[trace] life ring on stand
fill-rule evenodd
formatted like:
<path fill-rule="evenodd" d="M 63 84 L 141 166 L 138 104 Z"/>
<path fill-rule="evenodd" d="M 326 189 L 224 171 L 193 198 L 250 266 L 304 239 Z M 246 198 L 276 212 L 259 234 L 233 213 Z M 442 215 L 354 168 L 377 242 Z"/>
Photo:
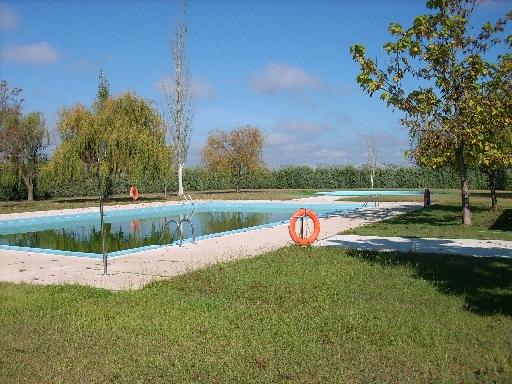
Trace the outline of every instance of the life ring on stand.
<path fill-rule="evenodd" d="M 130 196 L 132 197 L 133 201 L 135 201 L 137 200 L 139 196 L 139 192 L 137 188 L 134 185 L 130 190 Z"/>
<path fill-rule="evenodd" d="M 320 232 L 320 223 L 317 215 L 313 211 L 302 208 L 295 212 L 291 218 L 288 229 L 291 237 L 293 241 L 300 245 L 305 246 L 312 244 L 317 238 Z M 312 234 L 308 237 L 302 237 L 306 235 L 307 223 L 305 228 L 301 229 L 301 235 L 297 234 L 295 226 L 298 218 L 303 219 L 307 216 L 313 221 L 314 227 Z"/>
<path fill-rule="evenodd" d="M 135 231 L 139 228 L 140 224 L 140 220 L 132 220 L 131 223 L 131 227 L 132 231 Z"/>

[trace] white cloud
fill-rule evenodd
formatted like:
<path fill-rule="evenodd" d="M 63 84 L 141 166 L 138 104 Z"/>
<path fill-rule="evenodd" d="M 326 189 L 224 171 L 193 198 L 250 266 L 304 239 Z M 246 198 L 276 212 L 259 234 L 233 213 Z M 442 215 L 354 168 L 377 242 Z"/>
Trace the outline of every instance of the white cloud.
<path fill-rule="evenodd" d="M 271 147 L 276 147 L 281 148 L 284 146 L 289 144 L 295 140 L 293 137 L 276 134 L 268 134 L 266 139 L 265 141 L 265 145 L 267 145 Z"/>
<path fill-rule="evenodd" d="M 338 164 L 350 154 L 348 150 L 342 151 L 329 149 L 321 149 L 313 153 L 313 158 L 315 158 L 317 163 L 324 164 Z"/>
<path fill-rule="evenodd" d="M 274 63 L 268 63 L 265 67 L 263 71 L 258 70 L 251 73 L 249 77 L 249 86 L 255 93 L 271 95 L 287 91 L 296 92 L 305 89 L 318 89 L 323 87 L 324 83 L 322 79 L 311 75 L 299 67 L 286 64 Z"/>
<path fill-rule="evenodd" d="M 56 64 L 60 59 L 60 53 L 49 44 L 43 41 L 42 43 L 19 46 L 11 46 L 1 51 L 0 56 L 3 61 L 10 61 L 18 63 L 23 63 L 37 65 L 41 65 Z"/>
<path fill-rule="evenodd" d="M 325 131 L 329 129 L 328 124 L 320 124 L 316 122 L 312 121 L 308 121 L 300 122 L 300 121 L 282 118 L 275 122 L 275 127 L 277 131 L 285 133 L 300 134 L 317 134 Z"/>
<path fill-rule="evenodd" d="M 16 30 L 18 27 L 20 22 L 17 13 L 13 8 L 6 5 L 0 2 L 0 31 Z"/>
<path fill-rule="evenodd" d="M 211 99 L 215 98 L 215 94 L 213 86 L 209 81 L 203 81 L 203 76 L 194 76 L 191 81 L 191 90 L 192 94 L 195 98 L 202 99 Z"/>
<path fill-rule="evenodd" d="M 304 164 L 306 158 L 308 164 L 342 165 L 349 164 L 356 165 L 366 163 L 367 159 L 367 153 L 366 136 L 364 132 L 344 129 L 333 125 L 328 120 L 323 122 L 303 121 L 281 118 L 267 128 L 269 133 L 265 142 L 264 155 L 269 165 L 291 165 Z M 376 131 L 379 163 L 399 164 L 403 162 L 403 149 L 407 147 L 407 141 L 385 131 Z M 339 115 L 340 120 L 349 119 L 344 115 Z"/>

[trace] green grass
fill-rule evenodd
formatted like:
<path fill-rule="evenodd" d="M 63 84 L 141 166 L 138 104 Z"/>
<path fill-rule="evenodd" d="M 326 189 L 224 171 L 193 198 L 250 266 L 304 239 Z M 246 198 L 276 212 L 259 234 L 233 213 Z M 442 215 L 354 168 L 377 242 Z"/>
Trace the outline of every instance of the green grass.
<path fill-rule="evenodd" d="M 17 383 L 71 382 L 254 383 L 328 383 L 441 382 L 452 383 L 509 382 L 512 374 L 512 261 L 506 260 L 478 259 L 417 254 L 359 252 L 293 246 L 250 259 L 220 264 L 161 282 L 155 282 L 138 291 L 112 292 L 77 286 L 41 286 L 0 283 L 0 382 Z"/>
<path fill-rule="evenodd" d="M 452 194 L 433 195 L 434 204 L 425 208 L 381 222 L 363 226 L 346 231 L 344 234 L 356 234 L 361 235 L 384 236 L 420 237 L 429 238 L 461 238 L 491 240 L 507 240 L 512 241 L 512 197 L 510 192 L 499 192 L 498 201 L 499 210 L 495 212 L 490 210 L 490 198 L 484 192 L 476 192 L 471 197 L 472 226 L 461 226 L 462 217 L 460 199 L 458 195 Z M 393 199 L 386 199 L 386 201 L 397 201 Z"/>
<path fill-rule="evenodd" d="M 141 290 L 115 292 L 72 285 L 43 286 L 23 284 L 0 283 L 0 382 L 21 383 L 89 382 L 94 383 L 470 383 L 512 383 L 512 260 L 398 252 L 366 252 L 328 248 L 291 246 L 253 258 L 223 263 L 148 285 Z M 412 234 L 420 228 L 431 231 L 438 227 L 445 233 L 458 228 L 458 237 L 473 235 L 472 229 L 458 224 L 452 200 L 437 200 L 434 206 L 412 213 L 389 227 L 389 221 L 367 227 L 378 233 Z M 504 235 L 510 229 L 506 215 L 511 206 L 507 196 L 500 196 L 501 210 L 492 221 L 486 210 L 487 198 L 474 198 L 475 222 L 490 221 L 481 228 L 494 227 Z M 443 224 L 438 219 L 447 216 Z"/>

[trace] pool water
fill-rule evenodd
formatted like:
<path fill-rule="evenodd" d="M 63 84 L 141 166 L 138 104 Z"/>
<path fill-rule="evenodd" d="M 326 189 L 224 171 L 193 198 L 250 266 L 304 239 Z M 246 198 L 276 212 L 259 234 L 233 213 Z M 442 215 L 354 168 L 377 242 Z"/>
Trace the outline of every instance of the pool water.
<path fill-rule="evenodd" d="M 304 203 L 281 203 L 212 202 L 106 211 L 104 218 L 106 250 L 110 257 L 179 243 L 183 241 L 188 242 L 231 233 L 286 223 L 297 210 L 304 207 Z M 0 249 L 30 250 L 39 252 L 91 257 L 102 257 L 100 217 L 98 212 L 79 214 L 61 215 L 12 220 L 0 220 Z M 331 213 L 358 209 L 361 205 L 345 204 L 311 204 L 306 207 L 321 216 Z"/>
<path fill-rule="evenodd" d="M 337 191 L 333 191 L 317 192 L 317 194 L 325 195 L 338 196 L 356 196 L 377 195 L 391 195 L 395 196 L 410 195 L 423 195 L 424 191 L 418 190 L 341 190 Z"/>

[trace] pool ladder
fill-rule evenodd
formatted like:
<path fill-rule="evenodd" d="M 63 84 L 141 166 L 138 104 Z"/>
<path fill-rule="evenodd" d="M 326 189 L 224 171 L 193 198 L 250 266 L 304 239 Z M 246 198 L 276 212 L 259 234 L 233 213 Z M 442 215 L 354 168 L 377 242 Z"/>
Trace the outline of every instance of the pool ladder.
<path fill-rule="evenodd" d="M 158 243 L 161 244 L 161 243 L 166 232 L 166 229 L 170 229 L 170 224 L 172 223 L 176 224 L 177 229 L 173 232 L 171 232 L 171 243 L 174 242 L 174 235 L 179 231 L 179 237 L 180 241 L 179 246 L 181 247 L 183 243 L 183 239 L 182 224 L 187 221 L 190 225 L 192 230 L 192 244 L 195 244 L 195 232 L 193 224 L 191 220 L 190 220 L 194 214 L 194 202 L 191 203 L 192 210 L 187 213 L 186 217 L 178 221 L 174 220 L 171 220 L 165 224 L 166 228 L 165 227 L 163 231 Z"/>
<path fill-rule="evenodd" d="M 184 198 L 185 202 L 192 202 L 193 199 L 192 198 L 190 194 L 183 194 L 178 196 L 181 198 Z"/>
<path fill-rule="evenodd" d="M 363 207 L 367 207 L 369 203 L 372 198 L 374 199 L 374 205 L 375 207 L 380 206 L 378 196 L 377 194 L 371 195 L 372 194 L 368 195 L 366 200 L 363 204 Z"/>

